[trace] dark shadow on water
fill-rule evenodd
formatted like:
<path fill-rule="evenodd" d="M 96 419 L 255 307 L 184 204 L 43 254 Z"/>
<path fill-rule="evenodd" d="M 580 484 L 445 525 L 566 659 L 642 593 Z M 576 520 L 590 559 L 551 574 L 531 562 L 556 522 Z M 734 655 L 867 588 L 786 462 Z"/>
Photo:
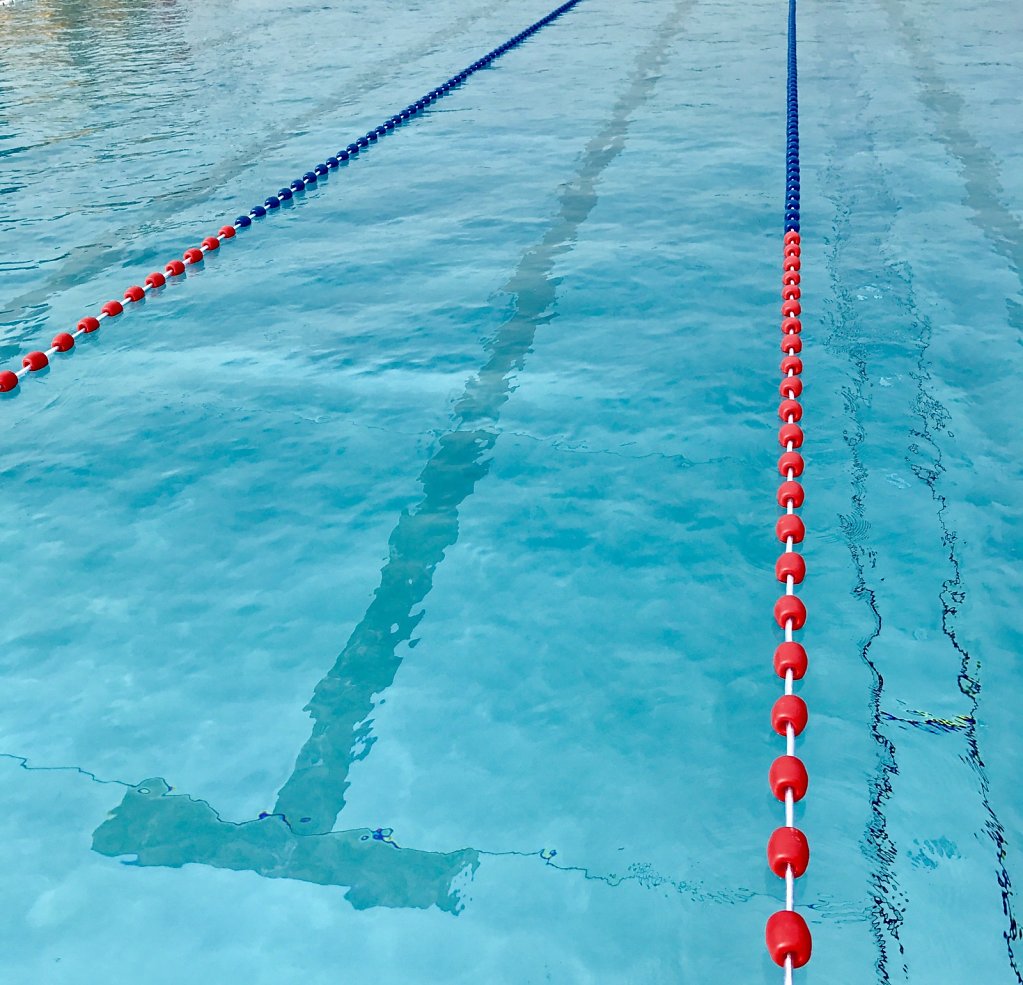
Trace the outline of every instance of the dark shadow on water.
<path fill-rule="evenodd" d="M 351 765 L 368 754 L 373 744 L 371 717 L 376 699 L 393 683 L 403 658 L 397 648 L 410 640 L 424 612 L 416 611 L 430 591 L 435 570 L 458 537 L 458 510 L 489 471 L 500 411 L 514 388 L 515 374 L 522 369 L 538 328 L 555 318 L 558 280 L 553 274 L 557 259 L 572 250 L 580 228 L 598 202 L 596 187 L 601 174 L 623 149 L 631 115 L 652 93 L 659 70 L 692 0 L 680 0 L 636 65 L 607 123 L 584 149 L 576 172 L 563 188 L 559 209 L 543 239 L 525 253 L 505 289 L 514 301 L 509 318 L 485 346 L 486 362 L 466 386 L 455 406 L 453 429 L 442 436 L 419 478 L 424 493 L 417 507 L 402 514 L 389 539 L 389 555 L 371 604 L 327 675 L 320 681 L 307 708 L 313 720 L 313 731 L 297 757 L 295 769 L 280 791 L 273 815 L 239 824 L 224 821 L 209 804 L 172 792 L 163 779 L 152 779 L 132 788 L 94 835 L 94 850 L 108 856 L 136 855 L 135 864 L 177 867 L 190 863 L 255 872 L 263 876 L 350 887 L 346 897 L 357 907 L 438 907 L 456 914 L 460 908 L 456 879 L 471 875 L 479 865 L 480 853 L 471 847 L 450 853 L 416 851 L 374 838 L 368 829 L 332 830 L 344 806 Z"/>

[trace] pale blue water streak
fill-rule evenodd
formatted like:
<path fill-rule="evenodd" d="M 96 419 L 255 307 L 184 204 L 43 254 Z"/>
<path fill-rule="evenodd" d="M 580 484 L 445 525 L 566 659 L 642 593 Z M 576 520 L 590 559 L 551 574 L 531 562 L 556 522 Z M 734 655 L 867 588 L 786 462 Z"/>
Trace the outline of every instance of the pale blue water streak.
<path fill-rule="evenodd" d="M 779 685 L 770 677 L 777 318 L 784 137 L 784 5 L 590 0 L 300 202 L 252 230 L 1 401 L 5 581 L 0 716 L 6 858 L 1 946 L 5 979 L 20 983 L 164 982 L 583 983 L 779 981 L 762 945 L 762 924 L 782 895 L 761 854 L 782 812 L 766 791 L 765 768 L 780 746 L 765 722 Z M 808 800 L 796 813 L 815 854 L 798 892 L 816 937 L 806 982 L 1013 981 L 1020 807 L 1014 709 L 1018 706 L 1020 269 L 1018 70 L 1008 3 L 948 11 L 920 1 L 800 8 L 809 561 Z M 0 9 L 0 301 L 6 366 L 551 8 L 547 3 L 105 4 L 35 0 Z"/>

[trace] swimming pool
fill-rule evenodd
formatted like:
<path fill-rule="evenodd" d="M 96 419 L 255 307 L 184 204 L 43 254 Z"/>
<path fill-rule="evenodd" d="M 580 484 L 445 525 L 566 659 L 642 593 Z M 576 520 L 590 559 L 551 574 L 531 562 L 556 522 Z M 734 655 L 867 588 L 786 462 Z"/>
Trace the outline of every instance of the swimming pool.
<path fill-rule="evenodd" d="M 763 844 L 778 816 L 765 776 L 778 745 L 765 720 L 778 686 L 772 674 L 777 290 L 784 133 L 784 5 L 588 0 L 381 146 L 4 395 L 3 548 L 6 564 L 0 745 L 7 857 L 2 960 L 11 982 L 106 982 L 633 983 L 780 981 L 761 940 L 780 888 L 763 861 Z M 807 446 L 808 608 L 811 797 L 796 813 L 814 852 L 800 897 L 816 951 L 802 981 L 1014 982 L 1020 805 L 1014 711 L 1019 698 L 1019 595 L 1020 151 L 1010 4 L 959 8 L 885 0 L 800 9 Z M 550 8 L 553 2 L 287 4 L 33 0 L 1 9 L 3 363 L 5 367 Z M 380 850 L 352 893 L 346 851 L 366 836 Z"/>

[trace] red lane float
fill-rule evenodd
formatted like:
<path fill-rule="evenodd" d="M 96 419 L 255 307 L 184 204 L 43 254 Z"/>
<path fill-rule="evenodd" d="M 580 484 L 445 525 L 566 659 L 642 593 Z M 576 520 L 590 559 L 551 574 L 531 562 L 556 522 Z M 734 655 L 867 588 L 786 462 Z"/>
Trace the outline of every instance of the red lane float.
<path fill-rule="evenodd" d="M 798 757 L 790 755 L 776 757 L 769 770 L 769 783 L 772 791 L 777 799 L 784 802 L 790 795 L 795 802 L 801 800 L 807 792 L 809 780 L 805 766 Z"/>
<path fill-rule="evenodd" d="M 788 423 L 795 423 L 801 420 L 802 416 L 802 407 L 795 399 L 784 399 L 779 406 L 779 418 Z"/>
<path fill-rule="evenodd" d="M 103 319 L 115 318 L 124 312 L 126 304 L 137 303 L 145 298 L 147 291 L 165 286 L 168 277 L 175 277 L 184 274 L 187 266 L 202 262 L 206 253 L 218 249 L 223 241 L 236 236 L 235 226 L 223 225 L 216 235 L 203 238 L 200 248 L 186 250 L 181 260 L 175 259 L 165 265 L 164 272 L 154 271 L 145 278 L 144 286 L 131 285 L 123 293 L 122 300 L 112 299 L 101 306 L 98 316 L 85 316 L 78 321 L 73 332 L 61 332 L 55 336 L 48 350 L 28 353 L 22 360 L 22 369 L 16 372 L 5 370 L 0 371 L 0 393 L 8 392 L 17 388 L 24 374 L 37 372 L 50 364 L 51 357 L 56 354 L 70 352 L 81 335 L 96 332 L 100 327 Z"/>
<path fill-rule="evenodd" d="M 776 521 L 775 532 L 784 549 L 775 562 L 775 578 L 785 586 L 785 594 L 775 602 L 773 616 L 785 639 L 776 648 L 773 661 L 774 672 L 784 681 L 784 691 L 771 708 L 771 728 L 785 739 L 785 754 L 776 758 L 769 768 L 769 786 L 774 796 L 784 804 L 785 824 L 774 831 L 767 844 L 767 859 L 770 870 L 785 883 L 785 908 L 769 917 L 765 930 L 766 945 L 773 961 L 785 970 L 785 985 L 793 984 L 793 969 L 803 967 L 810 959 L 813 941 L 805 919 L 795 910 L 795 881 L 805 875 L 810 859 L 809 841 L 794 825 L 795 804 L 805 797 L 810 783 L 806 767 L 796 754 L 796 739 L 807 727 L 809 716 L 805 701 L 794 693 L 794 682 L 803 678 L 809 666 L 805 648 L 792 637 L 806 625 L 807 607 L 794 591 L 806 580 L 806 561 L 796 548 L 805 538 L 805 525 L 796 512 L 803 506 L 805 494 L 801 480 L 807 464 L 800 450 L 805 437 L 799 423 L 804 416 L 800 399 L 804 393 L 802 352 L 801 251 L 799 197 L 798 106 L 796 95 L 796 0 L 789 0 L 789 54 L 786 201 L 781 283 L 781 371 L 778 439 L 783 450 L 776 465 L 781 479 L 775 499 L 784 512 Z"/>
<path fill-rule="evenodd" d="M 805 527 L 800 517 L 794 514 L 784 514 L 777 519 L 776 526 L 776 533 L 780 541 L 784 543 L 790 539 L 795 543 L 801 543 L 805 535 Z"/>
<path fill-rule="evenodd" d="M 776 649 L 773 662 L 776 675 L 784 679 L 790 672 L 795 680 L 803 678 L 808 668 L 808 658 L 804 647 L 796 642 L 788 641 L 780 644 Z"/>
<path fill-rule="evenodd" d="M 782 827 L 775 830 L 769 839 L 767 851 L 769 867 L 780 878 L 785 878 L 786 866 L 791 866 L 797 879 L 805 873 L 809 862 L 809 847 L 806 837 L 799 829 L 792 827 Z"/>
<path fill-rule="evenodd" d="M 22 366 L 32 372 L 36 372 L 46 367 L 49 362 L 48 358 L 44 352 L 40 351 L 35 351 L 27 354 L 22 361 Z"/>
<path fill-rule="evenodd" d="M 802 429 L 795 423 L 789 422 L 782 425 L 779 429 L 779 440 L 781 445 L 787 448 L 790 443 L 795 448 L 801 447 L 804 436 Z"/>
<path fill-rule="evenodd" d="M 800 735 L 808 723 L 808 709 L 803 699 L 795 695 L 782 695 L 776 701 L 772 709 L 772 726 L 775 732 L 783 737 L 787 736 L 787 730 L 790 725 L 795 734 Z"/>
<path fill-rule="evenodd" d="M 804 627 L 807 616 L 805 605 L 799 598 L 793 595 L 786 595 L 779 598 L 774 607 L 775 619 L 780 628 L 798 630 Z"/>
<path fill-rule="evenodd" d="M 798 968 L 804 966 L 810 959 L 812 947 L 810 931 L 802 916 L 792 911 L 778 911 L 769 918 L 766 930 L 766 940 L 769 951 L 774 961 L 779 965 L 783 965 L 786 960 L 791 960 L 792 966 Z"/>
<path fill-rule="evenodd" d="M 805 577 L 806 569 L 805 562 L 801 555 L 792 551 L 787 551 L 776 561 L 776 580 L 785 583 L 790 576 L 795 584 L 801 584 Z"/>
<path fill-rule="evenodd" d="M 782 483 L 778 490 L 777 499 L 780 506 L 787 508 L 791 505 L 794 509 L 802 506 L 804 501 L 804 491 L 801 484 L 791 479 L 789 479 Z"/>
<path fill-rule="evenodd" d="M 784 476 L 788 475 L 790 469 L 797 478 L 802 474 L 804 467 L 804 461 L 802 457 L 798 452 L 792 451 L 786 451 L 779 457 L 778 466 L 779 473 Z"/>

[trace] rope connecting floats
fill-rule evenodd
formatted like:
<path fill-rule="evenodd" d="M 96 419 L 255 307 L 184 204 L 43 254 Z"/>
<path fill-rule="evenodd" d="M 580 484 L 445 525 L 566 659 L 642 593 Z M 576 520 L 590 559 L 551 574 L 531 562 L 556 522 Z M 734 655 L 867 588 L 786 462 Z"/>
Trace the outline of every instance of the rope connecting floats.
<path fill-rule="evenodd" d="M 795 741 L 807 725 L 808 713 L 805 701 L 794 693 L 794 681 L 804 677 L 808 664 L 806 650 L 793 634 L 804 627 L 807 614 L 804 603 L 795 595 L 795 586 L 803 582 L 806 570 L 804 558 L 793 548 L 804 540 L 805 526 L 797 511 L 804 502 L 804 488 L 797 480 L 804 471 L 804 459 L 799 452 L 804 436 L 800 424 L 803 409 L 798 399 L 802 392 L 800 276 L 800 186 L 796 41 L 796 0 L 789 0 L 788 40 L 786 183 L 782 285 L 782 371 L 779 442 L 784 450 L 777 465 L 782 479 L 776 500 L 785 513 L 777 519 L 776 534 L 785 547 L 775 567 L 777 579 L 785 585 L 785 594 L 775 603 L 774 616 L 785 637 L 774 654 L 774 670 L 784 681 L 784 693 L 774 704 L 771 717 L 773 729 L 786 740 L 786 754 L 775 759 L 769 770 L 769 783 L 774 796 L 785 805 L 785 825 L 772 832 L 766 849 L 770 869 L 785 882 L 786 908 L 771 915 L 766 925 L 766 943 L 772 959 L 784 969 L 786 985 L 791 985 L 793 970 L 806 964 L 811 956 L 812 938 L 805 920 L 795 909 L 794 882 L 804 874 L 810 861 L 807 837 L 794 825 L 794 804 L 806 795 L 809 777 L 802 761 L 795 754 Z"/>
<path fill-rule="evenodd" d="M 148 293 L 162 288 L 169 277 L 181 277 L 189 266 L 202 263 L 206 254 L 218 249 L 226 241 L 235 237 L 237 231 L 251 226 L 254 220 L 261 219 L 327 177 L 331 172 L 349 164 L 383 137 L 390 134 L 467 81 L 473 75 L 576 6 L 582 0 L 569 0 L 545 16 L 489 52 L 376 127 L 359 137 L 315 167 L 265 199 L 262 205 L 255 205 L 247 214 L 238 216 L 232 224 L 222 226 L 215 235 L 204 238 L 198 246 L 187 249 L 180 259 L 170 260 L 162 271 L 151 272 L 141 285 L 133 285 L 124 290 L 123 299 L 105 302 L 96 314 L 81 318 L 73 331 L 57 333 L 48 349 L 27 353 L 18 371 L 0 370 L 0 393 L 14 390 L 26 374 L 39 371 L 48 366 L 53 355 L 70 351 L 82 335 L 97 331 L 105 320 L 122 315 L 126 305 L 142 300 Z"/>

